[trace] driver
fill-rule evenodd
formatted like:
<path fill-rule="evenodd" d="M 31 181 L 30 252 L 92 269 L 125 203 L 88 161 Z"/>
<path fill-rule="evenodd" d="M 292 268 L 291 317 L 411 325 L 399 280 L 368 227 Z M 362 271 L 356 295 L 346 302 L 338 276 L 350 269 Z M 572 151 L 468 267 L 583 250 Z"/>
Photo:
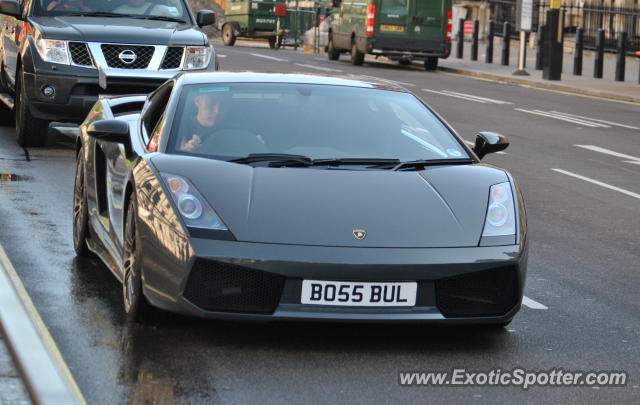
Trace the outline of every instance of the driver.
<path fill-rule="evenodd" d="M 195 97 L 194 102 L 196 109 L 196 115 L 194 120 L 185 132 L 187 134 L 185 139 L 183 139 L 180 145 L 180 149 L 184 151 L 194 151 L 198 149 L 203 141 L 211 135 L 211 134 L 220 123 L 222 103 L 225 97 L 225 93 L 221 92 L 209 92 L 199 94 Z"/>
<path fill-rule="evenodd" d="M 169 6 L 157 4 L 154 0 L 149 1 L 145 0 L 128 0 L 126 4 L 122 4 L 114 9 L 113 12 L 122 14 L 135 15 L 154 15 L 170 17 L 174 17 L 179 14 L 178 8 L 174 6 Z"/>
<path fill-rule="evenodd" d="M 83 0 L 54 0 L 49 3 L 47 7 L 47 11 L 60 10 L 89 12 L 93 10 L 85 4 Z"/>

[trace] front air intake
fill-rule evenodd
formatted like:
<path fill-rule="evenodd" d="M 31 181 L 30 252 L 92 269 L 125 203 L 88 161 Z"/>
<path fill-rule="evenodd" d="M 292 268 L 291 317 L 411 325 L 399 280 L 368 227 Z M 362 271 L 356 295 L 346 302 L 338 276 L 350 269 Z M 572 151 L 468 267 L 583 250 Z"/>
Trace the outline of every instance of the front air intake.
<path fill-rule="evenodd" d="M 197 259 L 193 267 L 184 291 L 184 297 L 193 304 L 202 309 L 210 311 L 251 313 L 262 314 L 272 314 L 279 303 L 285 281 L 284 277 L 270 273 L 222 262 L 202 259 Z"/>

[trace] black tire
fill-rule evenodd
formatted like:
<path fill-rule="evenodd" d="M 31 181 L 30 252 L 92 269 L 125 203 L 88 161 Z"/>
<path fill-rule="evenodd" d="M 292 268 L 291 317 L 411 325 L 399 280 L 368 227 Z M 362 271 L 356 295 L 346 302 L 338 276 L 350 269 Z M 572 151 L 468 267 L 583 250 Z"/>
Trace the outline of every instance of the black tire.
<path fill-rule="evenodd" d="M 89 235 L 88 212 L 86 192 L 86 174 L 82 159 L 82 153 L 79 152 L 76 161 L 76 170 L 74 188 L 73 215 L 73 245 L 77 256 L 82 257 L 90 257 L 92 255 L 87 245 L 87 239 Z"/>
<path fill-rule="evenodd" d="M 427 57 L 424 62 L 424 67 L 426 71 L 433 71 L 437 69 L 438 63 L 438 57 Z"/>
<path fill-rule="evenodd" d="M 334 61 L 339 60 L 340 55 L 340 51 L 336 49 L 335 49 L 332 38 L 330 38 L 328 42 L 327 49 L 328 59 Z"/>
<path fill-rule="evenodd" d="M 14 110 L 15 116 L 15 130 L 18 144 L 23 147 L 42 146 L 46 144 L 49 121 L 37 119 L 32 116 L 29 110 L 28 105 L 29 100 L 22 82 L 23 73 L 21 67 L 16 74 L 16 94 Z"/>
<path fill-rule="evenodd" d="M 365 55 L 357 49 L 356 43 L 357 42 L 353 41 L 351 51 L 351 63 L 354 65 L 359 66 L 363 64 Z"/>
<path fill-rule="evenodd" d="M 123 254 L 124 274 L 122 286 L 123 301 L 127 322 L 145 324 L 152 320 L 156 310 L 151 305 L 147 300 L 143 293 L 141 268 L 141 260 L 140 237 L 138 232 L 137 209 L 135 194 L 132 194 L 128 204 L 124 230 L 124 244 Z"/>
<path fill-rule="evenodd" d="M 399 58 L 398 63 L 403 66 L 407 66 L 412 64 L 412 61 L 407 59 L 400 59 Z"/>
<path fill-rule="evenodd" d="M 269 45 L 271 49 L 278 49 L 281 47 L 282 43 L 282 36 L 278 36 L 280 37 L 269 37 L 268 39 Z"/>
<path fill-rule="evenodd" d="M 222 32 L 222 36 L 223 44 L 226 46 L 234 46 L 235 42 L 236 42 L 236 38 L 232 24 L 225 24 L 223 27 Z"/>

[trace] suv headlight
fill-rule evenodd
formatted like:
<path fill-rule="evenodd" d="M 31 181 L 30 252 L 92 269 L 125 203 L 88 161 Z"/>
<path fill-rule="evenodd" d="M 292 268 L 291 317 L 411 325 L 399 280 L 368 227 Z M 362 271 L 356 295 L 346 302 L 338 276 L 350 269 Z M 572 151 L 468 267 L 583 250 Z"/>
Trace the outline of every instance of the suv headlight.
<path fill-rule="evenodd" d="M 206 68 L 209 64 L 212 54 L 211 47 L 209 46 L 202 47 L 198 46 L 188 46 L 184 49 L 186 53 L 183 65 L 183 70 L 191 70 L 202 69 Z"/>
<path fill-rule="evenodd" d="M 64 64 L 69 65 L 70 61 L 67 43 L 66 41 L 40 38 L 36 40 L 36 48 L 40 56 L 44 61 L 52 63 Z"/>
<path fill-rule="evenodd" d="M 182 177 L 173 174 L 161 173 L 163 179 L 169 190 L 173 200 L 180 214 L 188 227 L 206 229 L 227 231 L 228 228 L 208 203 L 188 180 Z"/>
<path fill-rule="evenodd" d="M 491 186 L 489 196 L 489 201 L 484 228 L 482 236 L 502 236 L 515 235 L 516 227 L 514 201 L 509 181 Z"/>

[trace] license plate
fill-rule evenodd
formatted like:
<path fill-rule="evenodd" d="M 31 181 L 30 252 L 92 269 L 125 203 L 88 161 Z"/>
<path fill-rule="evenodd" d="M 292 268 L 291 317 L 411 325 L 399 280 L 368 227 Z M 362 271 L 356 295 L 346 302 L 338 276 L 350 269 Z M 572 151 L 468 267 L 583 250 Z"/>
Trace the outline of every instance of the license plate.
<path fill-rule="evenodd" d="M 383 31 L 403 32 L 404 32 L 405 28 L 404 26 L 396 25 L 386 25 L 382 24 L 384 25 L 380 25 L 380 30 Z"/>
<path fill-rule="evenodd" d="M 372 307 L 410 307 L 415 305 L 417 289 L 417 282 L 347 282 L 303 280 L 302 287 L 301 303 L 315 305 L 355 306 Z"/>

